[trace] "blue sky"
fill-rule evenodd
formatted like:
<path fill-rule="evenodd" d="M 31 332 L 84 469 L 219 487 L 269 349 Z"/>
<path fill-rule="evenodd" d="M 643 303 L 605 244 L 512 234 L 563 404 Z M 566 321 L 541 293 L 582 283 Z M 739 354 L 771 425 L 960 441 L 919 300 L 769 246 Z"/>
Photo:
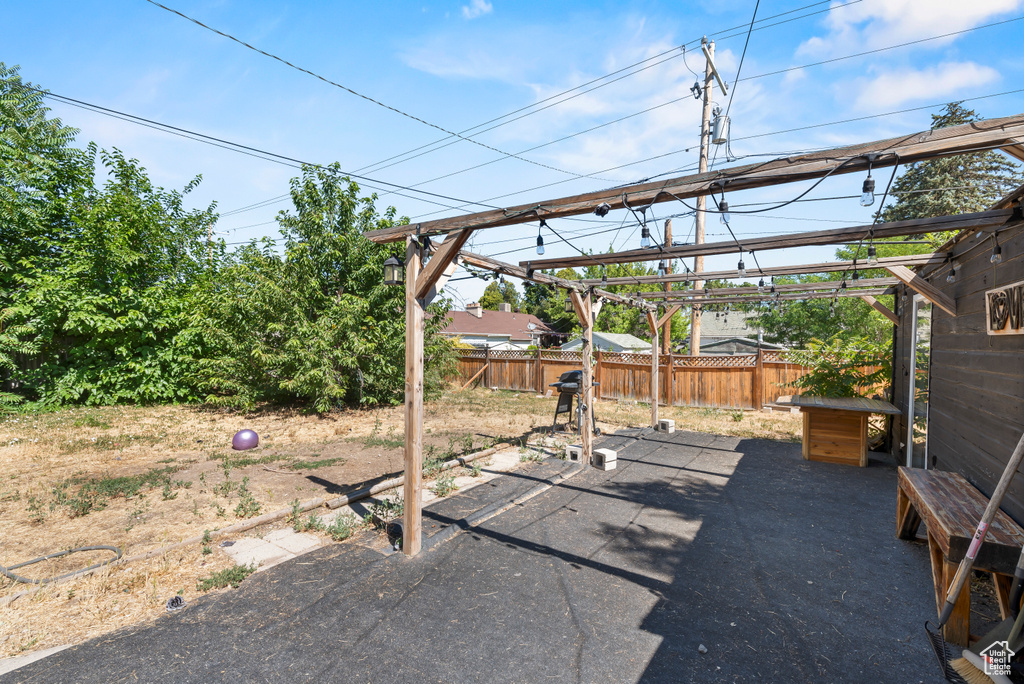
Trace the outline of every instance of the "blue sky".
<path fill-rule="evenodd" d="M 0 61 L 21 66 L 23 78 L 62 95 L 318 164 L 338 161 L 345 170 L 463 200 L 501 207 L 581 193 L 663 174 L 683 175 L 696 164 L 700 105 L 687 94 L 704 62 L 697 43 L 703 34 L 717 43 L 716 62 L 735 92 L 731 108 L 734 155 L 755 159 L 877 139 L 928 128 L 934 108 L 893 112 L 1024 88 L 1024 63 L 1013 48 L 1024 24 L 1024 0 L 868 0 L 761 2 L 739 82 L 734 83 L 754 0 L 691 2 L 509 2 L 494 0 L 406 3 L 265 2 L 166 0 L 164 4 L 337 83 L 444 129 L 461 131 L 524 107 L 529 115 L 473 137 L 483 145 L 461 141 L 394 165 L 379 162 L 446 137 L 442 132 L 277 62 L 142 0 L 60 2 L 40 0 L 6 6 L 7 27 Z M 79 142 L 119 148 L 142 162 L 158 185 L 179 189 L 198 173 L 205 179 L 191 201 L 198 206 L 216 200 L 224 214 L 216 229 L 229 244 L 276 233 L 275 212 L 290 206 L 286 199 L 235 214 L 230 211 L 285 195 L 296 169 L 212 147 L 55 102 L 52 111 L 81 132 Z M 868 222 L 871 211 L 847 199 L 800 203 L 761 216 L 735 216 L 733 226 L 740 238 Z M 582 249 L 636 248 L 640 235 L 622 213 L 612 213 L 607 223 L 563 221 L 551 225 Z M 537 226 L 529 224 L 477 233 L 472 249 L 516 263 L 534 254 Z M 401 215 L 424 220 L 480 208 L 403 192 L 404 197 L 380 191 L 379 209 L 393 204 Z M 1024 112 L 1024 91 L 967 102 L 987 119 Z M 537 102 L 656 55 L 630 75 L 583 94 L 574 90 L 540 111 Z M 762 266 L 831 259 L 833 248 L 759 253 Z M 820 185 L 809 197 L 859 195 L 861 177 L 843 176 Z M 789 185 L 731 197 L 731 204 L 792 198 L 801 188 Z M 458 304 L 477 298 L 485 284 L 469 278 L 447 288 Z M 550 234 L 546 239 L 547 257 L 577 253 Z M 675 239 L 691 239 L 692 218 L 674 219 Z M 707 259 L 706 268 L 734 268 L 735 255 Z M 777 134 L 781 131 L 859 117 L 874 118 Z M 662 203 L 653 215 L 659 219 L 686 209 Z M 709 219 L 708 241 L 722 239 L 723 226 Z M 507 157 L 484 146 L 519 155 L 530 161 Z M 721 149 L 716 166 L 747 161 L 727 162 Z"/>

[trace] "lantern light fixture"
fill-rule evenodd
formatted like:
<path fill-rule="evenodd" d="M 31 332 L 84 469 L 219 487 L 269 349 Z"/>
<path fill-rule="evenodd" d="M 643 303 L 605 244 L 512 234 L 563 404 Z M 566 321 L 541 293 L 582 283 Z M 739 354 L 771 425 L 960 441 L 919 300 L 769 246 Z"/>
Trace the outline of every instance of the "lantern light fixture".
<path fill-rule="evenodd" d="M 396 256 L 391 256 L 383 263 L 384 275 L 384 284 L 389 285 L 402 285 L 404 282 L 404 262 Z"/>
<path fill-rule="evenodd" d="M 567 297 L 565 301 L 564 309 L 566 313 L 573 313 L 574 309 L 571 299 L 571 297 Z"/>

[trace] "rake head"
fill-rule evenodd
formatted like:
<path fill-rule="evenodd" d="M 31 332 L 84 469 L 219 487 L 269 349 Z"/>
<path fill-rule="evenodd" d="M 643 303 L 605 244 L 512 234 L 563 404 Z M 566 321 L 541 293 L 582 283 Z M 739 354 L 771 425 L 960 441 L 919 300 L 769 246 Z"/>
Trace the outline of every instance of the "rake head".
<path fill-rule="evenodd" d="M 925 627 L 928 638 L 941 669 L 943 675 L 946 680 L 955 684 L 966 684 L 965 680 L 950 666 L 950 661 L 953 654 L 948 643 L 944 639 L 942 634 L 941 627 L 936 627 L 926 620 Z"/>

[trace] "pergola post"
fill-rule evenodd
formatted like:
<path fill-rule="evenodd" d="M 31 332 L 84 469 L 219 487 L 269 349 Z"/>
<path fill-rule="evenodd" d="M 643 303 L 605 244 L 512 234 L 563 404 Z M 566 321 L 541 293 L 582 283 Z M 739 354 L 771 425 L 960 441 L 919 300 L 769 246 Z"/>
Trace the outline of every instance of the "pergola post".
<path fill-rule="evenodd" d="M 416 238 L 410 236 L 407 240 L 406 263 L 406 339 L 405 405 L 404 498 L 403 550 L 406 556 L 416 556 L 421 548 L 421 515 L 423 419 L 424 335 L 424 305 L 417 297 L 417 285 L 422 265 L 421 248 Z"/>
<path fill-rule="evenodd" d="M 657 312 L 648 311 L 646 314 L 648 323 L 651 330 L 651 377 L 650 381 L 651 399 L 651 426 L 657 429 L 659 418 L 659 338 L 660 329 Z"/>
<path fill-rule="evenodd" d="M 589 468 L 592 461 L 593 423 L 593 371 L 592 367 L 593 349 L 593 323 L 596 317 L 594 310 L 592 293 L 589 289 L 581 294 L 574 290 L 569 291 L 570 299 L 583 329 L 582 345 L 582 377 L 581 400 L 586 408 L 580 428 L 581 438 L 581 444 L 583 451 L 583 468 Z"/>

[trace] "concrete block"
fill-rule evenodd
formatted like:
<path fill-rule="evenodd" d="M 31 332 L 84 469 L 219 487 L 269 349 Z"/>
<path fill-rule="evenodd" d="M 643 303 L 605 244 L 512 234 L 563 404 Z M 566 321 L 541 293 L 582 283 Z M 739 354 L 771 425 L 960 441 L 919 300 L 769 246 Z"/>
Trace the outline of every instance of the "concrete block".
<path fill-rule="evenodd" d="M 670 419 L 659 419 L 658 426 L 658 431 L 661 432 L 671 434 L 675 432 L 675 425 L 674 420 Z"/>
<path fill-rule="evenodd" d="M 223 549 L 239 565 L 255 564 L 259 567 L 269 567 L 289 558 L 293 555 L 278 546 L 259 539 L 249 538 L 241 538 L 233 545 Z"/>
<path fill-rule="evenodd" d="M 593 453 L 593 466 L 602 470 L 612 470 L 616 468 L 617 458 L 617 451 L 609 449 L 595 449 Z"/>
<path fill-rule="evenodd" d="M 583 459 L 583 449 L 582 445 L 566 445 L 566 456 L 568 460 L 572 462 L 581 463 Z"/>
<path fill-rule="evenodd" d="M 298 555 L 314 549 L 320 545 L 320 541 L 318 537 L 308 534 L 298 533 L 291 529 L 282 529 L 268 533 L 263 540 L 269 542 L 279 547 L 292 554 Z"/>

